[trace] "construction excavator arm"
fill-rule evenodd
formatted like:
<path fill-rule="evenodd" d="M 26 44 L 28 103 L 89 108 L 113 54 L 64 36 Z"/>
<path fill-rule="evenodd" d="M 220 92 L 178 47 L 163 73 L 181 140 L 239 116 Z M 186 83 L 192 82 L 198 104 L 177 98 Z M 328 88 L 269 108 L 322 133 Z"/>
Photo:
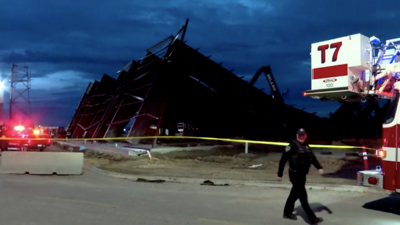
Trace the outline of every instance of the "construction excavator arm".
<path fill-rule="evenodd" d="M 287 91 L 283 94 L 281 94 L 277 85 L 274 77 L 272 73 L 271 67 L 268 65 L 269 66 L 264 66 L 259 69 L 253 77 L 250 83 L 253 87 L 254 85 L 262 73 L 264 73 L 271 88 L 271 96 L 276 100 L 280 102 L 284 103 L 283 96 L 283 95 L 287 93 Z"/>

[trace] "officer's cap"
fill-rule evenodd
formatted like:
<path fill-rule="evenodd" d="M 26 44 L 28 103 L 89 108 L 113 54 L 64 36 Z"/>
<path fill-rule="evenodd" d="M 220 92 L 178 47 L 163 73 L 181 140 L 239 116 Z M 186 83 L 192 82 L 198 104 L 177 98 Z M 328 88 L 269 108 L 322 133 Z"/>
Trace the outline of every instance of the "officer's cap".
<path fill-rule="evenodd" d="M 304 128 L 300 128 L 297 132 L 297 135 L 303 135 L 307 134 Z"/>

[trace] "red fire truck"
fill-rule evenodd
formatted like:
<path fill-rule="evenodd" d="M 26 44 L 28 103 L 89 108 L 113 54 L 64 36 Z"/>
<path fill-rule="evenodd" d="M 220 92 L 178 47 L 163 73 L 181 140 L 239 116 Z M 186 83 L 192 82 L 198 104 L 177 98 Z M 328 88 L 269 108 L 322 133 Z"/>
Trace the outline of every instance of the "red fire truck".
<path fill-rule="evenodd" d="M 25 126 L 17 125 L 12 128 L 14 129 L 9 129 L 6 133 L 5 137 L 10 138 L 16 138 L 13 140 L 8 140 L 8 148 L 2 150 L 11 151 L 9 150 L 20 151 L 28 151 L 35 150 L 44 151 L 45 148 L 51 145 L 50 135 L 38 127 L 29 128 L 25 128 Z"/>
<path fill-rule="evenodd" d="M 368 37 L 361 34 L 357 34 L 315 43 L 311 44 L 311 89 L 303 93 L 304 96 L 322 100 L 338 101 L 342 102 L 349 101 L 374 101 L 386 99 L 391 102 L 383 123 L 383 139 L 382 147 L 376 151 L 377 156 L 382 157 L 382 164 L 380 168 L 358 172 L 358 184 L 366 186 L 376 187 L 400 193 L 400 115 L 399 101 L 400 83 L 400 38 L 388 40 L 384 43 L 377 37 Z"/>

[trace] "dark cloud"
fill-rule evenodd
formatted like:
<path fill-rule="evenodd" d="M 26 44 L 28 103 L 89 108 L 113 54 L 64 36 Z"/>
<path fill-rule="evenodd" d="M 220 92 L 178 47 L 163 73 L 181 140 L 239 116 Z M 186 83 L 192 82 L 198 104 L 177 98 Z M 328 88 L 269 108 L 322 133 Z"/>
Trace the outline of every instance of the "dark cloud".
<path fill-rule="evenodd" d="M 346 1 L 342 0 L 328 1 L 306 0 L 299 1 L 287 0 L 272 1 L 258 0 L 204 0 L 200 1 L 178 0 L 152 0 L 142 1 L 120 0 L 111 1 L 103 0 L 70 1 L 62 0 L 30 0 L 24 1 L 2 0 L 0 11 L 0 58 L 2 62 L 0 73 L 5 77 L 10 75 L 10 63 L 26 63 L 32 71 L 32 109 L 38 116 L 46 112 L 46 116 L 39 116 L 42 124 L 47 121 L 67 123 L 89 81 L 95 79 L 99 80 L 103 74 L 113 75 L 130 60 L 142 58 L 147 48 L 170 35 L 174 35 L 187 18 L 191 19 L 186 36 L 189 45 L 205 55 L 212 55 L 211 59 L 217 62 L 223 62 L 223 66 L 247 80 L 251 78 L 260 67 L 267 64 L 271 65 L 278 84 L 281 90 L 290 89 L 286 102 L 309 111 L 317 111 L 322 115 L 326 115 L 337 107 L 337 103 L 323 103 L 302 97 L 301 92 L 310 88 L 310 47 L 311 43 L 358 33 L 370 36 L 379 33 L 384 40 L 400 36 L 400 31 L 396 30 L 397 24 L 396 18 L 400 4 L 399 0 L 386 0 L 384 6 L 375 8 L 375 1 Z M 269 92 L 265 78 L 261 78 L 255 85 Z"/>
<path fill-rule="evenodd" d="M 11 53 L 3 55 L 3 61 L 7 63 L 16 63 L 33 62 L 31 63 L 40 62 L 44 62 L 58 64 L 68 63 L 89 64 L 122 64 L 126 62 L 126 59 L 120 59 L 113 57 L 108 58 L 101 55 L 95 55 L 91 57 L 87 55 L 83 56 L 79 54 L 73 55 L 67 55 L 41 51 L 35 51 L 27 50 L 22 53 L 11 52 Z"/>

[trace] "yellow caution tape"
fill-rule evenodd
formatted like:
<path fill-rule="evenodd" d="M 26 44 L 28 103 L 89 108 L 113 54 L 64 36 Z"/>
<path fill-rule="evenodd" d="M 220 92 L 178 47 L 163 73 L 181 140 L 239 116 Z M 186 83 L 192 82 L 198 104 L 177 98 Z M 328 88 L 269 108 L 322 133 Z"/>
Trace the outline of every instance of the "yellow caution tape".
<path fill-rule="evenodd" d="M 269 145 L 282 146 L 286 146 L 290 143 L 284 142 L 259 141 L 252 140 L 236 139 L 223 138 L 207 137 L 185 136 L 143 136 L 139 137 L 123 137 L 101 138 L 79 138 L 57 139 L 53 139 L 51 140 L 67 141 L 65 140 L 72 141 L 90 141 L 113 140 L 118 140 L 141 139 L 193 139 L 210 140 L 228 142 L 242 143 L 257 144 Z M 326 145 L 310 144 L 309 147 L 320 148 L 330 148 L 353 149 L 360 149 L 364 147 L 360 146 L 356 146 L 334 145 Z M 365 147 L 366 150 L 376 150 L 375 148 L 371 148 Z"/>
<path fill-rule="evenodd" d="M 207 137 L 185 136 L 139 136 L 135 137 L 121 137 L 99 138 L 55 138 L 49 139 L 52 141 L 94 141 L 115 140 L 119 140 L 142 139 L 193 139 L 208 140 L 228 142 L 242 143 L 255 144 L 269 145 L 282 146 L 286 146 L 290 143 L 284 142 L 258 141 L 254 140 L 235 139 L 223 138 Z M 360 149 L 364 148 L 367 150 L 376 150 L 375 148 L 371 148 L 359 146 L 332 145 L 325 145 L 311 144 L 308 146 L 315 148 L 328 148 L 351 149 Z M 4 138 L 4 136 L 0 138 L 0 140 L 48 140 L 43 138 Z"/>

